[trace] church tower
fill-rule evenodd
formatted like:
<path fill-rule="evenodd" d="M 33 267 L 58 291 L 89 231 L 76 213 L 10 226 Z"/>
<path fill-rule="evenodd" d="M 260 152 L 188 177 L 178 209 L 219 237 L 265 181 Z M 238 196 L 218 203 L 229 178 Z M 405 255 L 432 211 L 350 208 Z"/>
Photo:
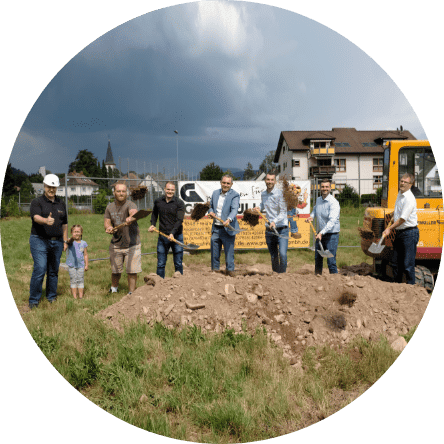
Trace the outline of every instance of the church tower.
<path fill-rule="evenodd" d="M 114 161 L 112 152 L 111 147 L 110 140 L 108 140 L 108 145 L 105 162 L 104 163 L 106 168 L 109 169 L 114 170 L 116 167 L 116 165 Z"/>

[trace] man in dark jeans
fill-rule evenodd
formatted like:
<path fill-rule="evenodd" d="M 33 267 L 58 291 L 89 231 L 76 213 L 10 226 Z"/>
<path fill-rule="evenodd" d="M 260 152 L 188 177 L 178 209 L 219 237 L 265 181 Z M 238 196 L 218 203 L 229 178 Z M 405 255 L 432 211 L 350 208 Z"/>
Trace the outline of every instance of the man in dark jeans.
<path fill-rule="evenodd" d="M 394 213 L 393 217 L 394 223 L 384 231 L 385 237 L 389 236 L 391 231 L 395 230 L 396 235 L 393 244 L 393 255 L 392 259 L 395 282 L 401 283 L 405 272 L 406 278 L 406 284 L 415 285 L 415 262 L 417 246 L 419 239 L 419 231 L 417 225 L 416 202 L 415 197 L 411 191 L 411 189 L 414 184 L 414 175 L 407 173 L 402 176 L 399 183 L 399 191 L 395 205 Z"/>
<path fill-rule="evenodd" d="M 260 207 L 255 207 L 255 211 L 265 211 L 266 216 L 270 223 L 266 228 L 265 237 L 267 246 L 270 253 L 273 272 L 282 273 L 286 273 L 287 265 L 288 235 L 289 234 L 287 212 L 287 207 L 283 197 L 282 191 L 276 187 L 276 173 L 267 173 L 265 178 L 266 190 L 261 193 L 261 202 Z M 274 228 L 281 237 L 276 236 L 273 232 Z"/>
<path fill-rule="evenodd" d="M 157 246 L 157 275 L 163 278 L 165 277 L 165 268 L 167 260 L 167 256 L 170 246 L 172 250 L 175 270 L 183 274 L 183 247 L 174 242 L 173 238 L 183 243 L 183 222 L 185 211 L 184 203 L 175 196 L 175 184 L 171 182 L 167 182 L 164 189 L 165 195 L 155 200 L 151 220 L 151 225 L 148 231 L 153 233 L 159 216 L 159 231 L 169 236 L 167 238 L 159 234 Z"/>
<path fill-rule="evenodd" d="M 310 224 L 316 216 L 317 230 L 315 248 L 315 275 L 322 275 L 323 267 L 323 258 L 319 253 L 319 243 L 321 243 L 324 249 L 329 251 L 334 256 L 327 258 L 327 264 L 330 274 L 337 274 L 338 272 L 336 261 L 336 254 L 339 242 L 340 222 L 340 204 L 331 194 L 331 181 L 328 179 L 323 179 L 320 184 L 321 194 L 317 199 L 312 211 L 306 222 Z"/>
<path fill-rule="evenodd" d="M 50 303 L 54 302 L 57 296 L 58 274 L 60 259 L 63 251 L 67 250 L 67 213 L 65 203 L 55 195 L 57 188 L 60 184 L 57 176 L 53 174 L 47 174 L 44 179 L 44 194 L 40 197 L 35 199 L 31 202 L 30 213 L 32 221 L 32 226 L 30 238 L 30 247 L 34 265 L 30 283 L 29 307 L 32 309 L 38 306 L 40 300 L 42 295 L 42 287 L 45 274 L 47 275 L 46 286 L 46 297 Z"/>

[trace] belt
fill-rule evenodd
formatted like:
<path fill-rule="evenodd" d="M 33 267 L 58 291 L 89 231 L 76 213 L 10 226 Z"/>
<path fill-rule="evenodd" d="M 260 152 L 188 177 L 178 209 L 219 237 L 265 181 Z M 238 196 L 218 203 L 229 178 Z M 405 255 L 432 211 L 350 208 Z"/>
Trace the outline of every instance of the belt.
<path fill-rule="evenodd" d="M 61 242 L 62 238 L 63 237 L 58 236 L 60 237 L 52 237 L 46 239 L 53 241 L 56 240 L 60 240 Z"/>
<path fill-rule="evenodd" d="M 397 234 L 399 232 L 403 232 L 419 228 L 416 226 L 414 227 L 410 227 L 403 229 L 398 229 L 396 230 Z"/>

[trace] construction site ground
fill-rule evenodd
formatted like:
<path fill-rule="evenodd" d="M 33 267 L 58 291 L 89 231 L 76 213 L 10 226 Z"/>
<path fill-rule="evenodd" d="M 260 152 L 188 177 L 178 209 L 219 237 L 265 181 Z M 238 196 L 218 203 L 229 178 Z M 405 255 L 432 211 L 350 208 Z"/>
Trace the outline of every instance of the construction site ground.
<path fill-rule="evenodd" d="M 340 348 L 359 335 L 368 340 L 380 339 L 380 335 L 385 335 L 391 344 L 420 322 L 431 296 L 423 287 L 381 281 L 371 276 L 371 266 L 365 263 L 342 268 L 339 273 L 331 276 L 325 268 L 322 276 L 314 276 L 314 265 L 306 265 L 293 273 L 278 274 L 271 271 L 271 266 L 264 265 L 238 267 L 233 277 L 221 272 L 212 272 L 209 267 L 193 266 L 185 267 L 183 275 L 176 273 L 170 278 L 162 279 L 153 273 L 144 277 L 145 285 L 139 287 L 133 294 L 124 296 L 121 300 L 96 315 L 116 329 L 121 329 L 124 323 L 138 319 L 148 323 L 161 322 L 170 327 L 177 327 L 196 324 L 205 332 L 220 331 L 226 328 L 254 333 L 258 327 L 265 327 L 270 338 L 279 346 L 292 365 L 300 365 L 303 351 L 308 346 L 324 344 Z"/>

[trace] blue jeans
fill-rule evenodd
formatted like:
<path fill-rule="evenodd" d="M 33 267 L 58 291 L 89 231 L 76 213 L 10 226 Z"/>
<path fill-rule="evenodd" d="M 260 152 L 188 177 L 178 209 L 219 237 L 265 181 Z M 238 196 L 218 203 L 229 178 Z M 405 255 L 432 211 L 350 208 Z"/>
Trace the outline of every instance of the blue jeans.
<path fill-rule="evenodd" d="M 392 258 L 394 277 L 395 282 L 402 283 L 403 275 L 405 272 L 406 276 L 406 283 L 413 285 L 415 284 L 415 262 L 417 246 L 419 239 L 419 231 L 417 227 L 410 230 L 397 231 L 393 245 L 393 254 Z"/>
<path fill-rule="evenodd" d="M 174 242 L 169 240 L 163 236 L 159 235 L 158 239 L 157 248 L 157 268 L 156 272 L 160 277 L 165 278 L 165 268 L 167 260 L 167 255 L 170 248 L 171 247 L 173 254 L 173 258 L 175 269 L 175 271 L 179 271 L 183 275 L 183 247 Z M 183 234 L 175 235 L 175 239 L 183 243 Z"/>
<path fill-rule="evenodd" d="M 338 272 L 336 262 L 336 254 L 338 246 L 339 240 L 339 233 L 327 233 L 322 236 L 321 242 L 324 250 L 328 250 L 332 253 L 333 257 L 327 258 L 327 264 L 330 274 L 337 274 Z M 318 248 L 320 251 L 319 241 L 317 240 L 315 244 L 315 274 L 322 274 L 323 264 L 323 258 L 318 252 Z"/>
<path fill-rule="evenodd" d="M 267 230 L 265 234 L 266 242 L 271 256 L 272 270 L 278 273 L 285 273 L 287 266 L 287 261 L 288 239 L 284 239 L 273 234 Z M 280 227 L 276 228 L 278 233 L 284 236 L 288 237 L 289 231 L 288 225 L 287 227 Z"/>
<path fill-rule="evenodd" d="M 298 228 L 297 223 L 293 218 L 293 216 L 296 216 L 296 208 L 292 208 L 294 209 L 288 211 L 287 213 L 288 219 L 290 223 L 290 232 L 293 233 L 298 233 Z"/>
<path fill-rule="evenodd" d="M 45 274 L 47 275 L 46 284 L 46 298 L 51 302 L 55 300 L 57 296 L 58 274 L 60 260 L 63 250 L 63 241 L 59 240 L 50 240 L 42 238 L 36 235 L 31 235 L 29 240 L 31 253 L 34 262 L 34 266 L 30 283 L 30 289 L 29 306 L 32 307 L 38 305 L 42 295 L 42 287 Z"/>
<path fill-rule="evenodd" d="M 220 227 L 214 224 L 212 229 L 211 244 L 211 266 L 212 270 L 218 271 L 220 268 L 220 258 L 222 247 L 222 245 L 224 250 L 226 263 L 226 271 L 234 271 L 235 267 L 234 260 L 234 252 L 235 236 L 229 235 L 226 231 L 224 227 Z"/>

